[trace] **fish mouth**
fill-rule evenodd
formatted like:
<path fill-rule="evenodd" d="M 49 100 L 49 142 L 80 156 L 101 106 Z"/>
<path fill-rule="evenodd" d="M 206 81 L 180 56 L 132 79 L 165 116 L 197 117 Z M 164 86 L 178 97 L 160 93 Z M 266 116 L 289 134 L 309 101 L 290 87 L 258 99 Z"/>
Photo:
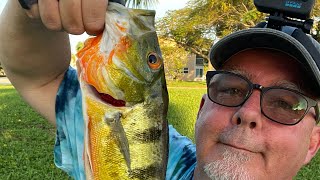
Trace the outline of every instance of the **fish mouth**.
<path fill-rule="evenodd" d="M 95 96 L 101 100 L 102 102 L 106 103 L 115 107 L 125 107 L 126 105 L 126 101 L 120 99 L 116 99 L 110 95 L 109 94 L 101 93 L 96 90 L 96 88 L 91 85 L 89 85 L 89 87 Z"/>

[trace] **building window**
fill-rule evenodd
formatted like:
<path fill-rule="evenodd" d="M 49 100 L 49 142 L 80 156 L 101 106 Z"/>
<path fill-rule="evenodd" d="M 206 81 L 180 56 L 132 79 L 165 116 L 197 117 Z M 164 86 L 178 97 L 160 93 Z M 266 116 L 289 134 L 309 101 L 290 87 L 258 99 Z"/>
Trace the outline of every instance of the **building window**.
<path fill-rule="evenodd" d="M 196 66 L 203 66 L 204 64 L 204 58 L 197 55 L 196 58 Z"/>
<path fill-rule="evenodd" d="M 189 68 L 184 68 L 183 71 L 184 74 L 188 74 L 189 72 Z"/>
<path fill-rule="evenodd" d="M 197 68 L 196 71 L 196 77 L 197 77 L 201 78 L 203 75 L 203 69 L 201 68 Z"/>

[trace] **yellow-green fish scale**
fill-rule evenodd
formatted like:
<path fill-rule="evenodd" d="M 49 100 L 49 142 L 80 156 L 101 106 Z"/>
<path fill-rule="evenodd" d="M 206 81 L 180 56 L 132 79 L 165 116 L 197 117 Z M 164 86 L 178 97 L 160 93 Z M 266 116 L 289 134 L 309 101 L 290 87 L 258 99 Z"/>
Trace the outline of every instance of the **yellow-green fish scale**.
<path fill-rule="evenodd" d="M 86 99 L 88 108 L 87 111 L 89 119 L 89 132 L 90 145 L 89 143 L 91 162 L 93 170 L 93 175 L 96 180 L 103 179 L 111 179 L 118 176 L 124 179 L 127 177 L 126 172 L 126 168 L 122 165 L 124 161 L 123 157 L 118 148 L 113 137 L 109 127 L 103 120 L 103 116 L 105 112 L 104 104 L 95 100 L 88 98 Z M 112 154 L 109 153 L 112 152 Z"/>
<path fill-rule="evenodd" d="M 124 129 L 129 143 L 129 148 L 131 164 L 131 170 L 140 169 L 144 169 L 151 166 L 155 166 L 156 171 L 160 173 L 164 170 L 161 169 L 166 158 L 165 156 L 166 152 L 160 151 L 165 149 L 162 137 L 158 140 L 146 142 L 137 139 L 136 135 L 151 128 L 156 128 L 162 131 L 162 118 L 164 118 L 162 114 L 155 112 L 149 112 L 148 108 L 155 109 L 154 105 L 138 104 L 128 110 L 125 108 L 114 108 L 89 97 L 86 99 L 88 107 L 89 127 L 90 131 L 89 133 L 92 164 L 99 164 L 99 166 L 93 167 L 93 174 L 96 179 L 113 179 L 116 177 L 121 177 L 121 179 L 159 179 L 161 175 L 159 174 L 157 178 L 155 174 L 150 177 L 138 178 L 130 177 L 130 174 L 126 164 L 126 160 L 120 150 L 109 126 L 105 123 L 104 116 L 109 111 L 122 111 L 124 116 L 121 120 Z M 158 117 L 156 118 L 145 118 L 149 116 Z M 158 106 L 157 111 L 159 110 L 160 106 Z"/>
<path fill-rule="evenodd" d="M 136 140 L 136 135 L 144 131 L 149 129 L 154 128 L 162 129 L 162 115 L 158 114 L 158 117 L 155 119 L 146 118 L 151 115 L 146 112 L 146 108 L 141 104 L 139 104 L 134 107 L 134 112 L 129 113 L 129 115 L 124 118 L 125 122 L 123 124 L 129 143 L 130 148 L 130 152 L 132 163 L 131 165 L 132 169 L 143 168 L 157 163 L 161 164 L 163 158 L 164 152 L 160 152 L 161 149 L 163 149 L 161 139 L 151 142 L 144 142 L 140 140 Z M 156 111 L 152 113 L 157 113 Z"/>
<path fill-rule="evenodd" d="M 144 92 L 145 84 L 140 84 L 138 83 L 133 79 L 129 76 L 124 76 L 125 72 L 122 72 L 124 71 L 118 69 L 113 64 L 109 66 L 107 66 L 105 67 L 109 75 L 110 80 L 112 80 L 113 84 L 115 84 L 117 87 L 118 88 L 123 91 L 125 96 L 124 99 L 126 99 L 128 101 L 140 102 L 143 100 L 143 96 L 142 92 Z"/>

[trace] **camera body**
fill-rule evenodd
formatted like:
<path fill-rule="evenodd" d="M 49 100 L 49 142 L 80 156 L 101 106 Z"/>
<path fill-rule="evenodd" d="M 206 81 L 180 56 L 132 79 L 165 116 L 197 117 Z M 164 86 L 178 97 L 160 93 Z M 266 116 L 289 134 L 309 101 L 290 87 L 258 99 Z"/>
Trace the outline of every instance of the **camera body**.
<path fill-rule="evenodd" d="M 312 10 L 315 3 L 315 0 L 254 0 L 254 3 L 258 10 L 258 11 L 266 13 L 273 15 L 276 13 L 281 13 L 286 17 L 295 18 L 303 20 L 305 20 L 309 18 Z"/>

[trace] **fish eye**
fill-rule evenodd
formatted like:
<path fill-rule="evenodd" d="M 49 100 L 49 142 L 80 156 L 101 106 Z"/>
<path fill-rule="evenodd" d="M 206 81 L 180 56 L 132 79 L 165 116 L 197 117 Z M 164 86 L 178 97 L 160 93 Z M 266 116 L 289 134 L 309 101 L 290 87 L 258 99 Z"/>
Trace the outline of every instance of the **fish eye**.
<path fill-rule="evenodd" d="M 150 54 L 152 55 L 149 55 L 149 63 L 153 64 L 157 63 L 158 59 L 157 58 L 154 54 Z"/>
<path fill-rule="evenodd" d="M 162 62 L 161 61 L 160 57 L 155 53 L 150 53 L 148 56 L 148 64 L 151 69 L 156 69 L 160 68 Z"/>

